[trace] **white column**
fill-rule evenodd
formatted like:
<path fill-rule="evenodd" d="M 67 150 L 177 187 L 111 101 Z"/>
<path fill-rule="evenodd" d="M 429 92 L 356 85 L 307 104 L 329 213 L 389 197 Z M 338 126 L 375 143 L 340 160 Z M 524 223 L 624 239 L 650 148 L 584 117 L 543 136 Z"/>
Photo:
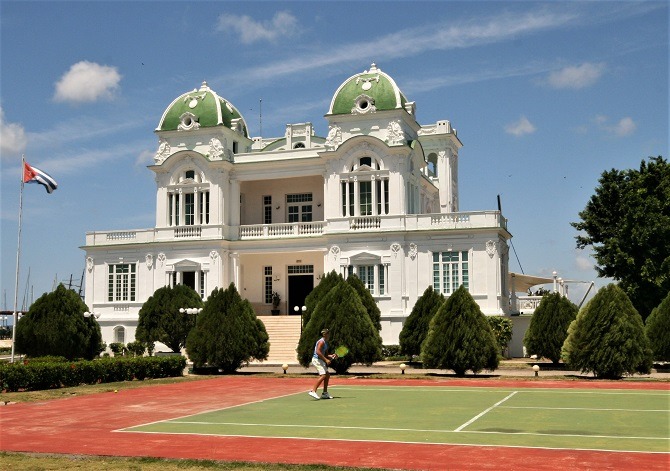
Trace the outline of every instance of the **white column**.
<path fill-rule="evenodd" d="M 354 182 L 354 216 L 359 216 L 360 214 L 360 210 L 359 206 L 360 202 L 360 194 L 359 196 L 360 191 L 359 182 L 357 178 Z"/>
<path fill-rule="evenodd" d="M 374 215 L 378 215 L 377 208 L 376 193 L 377 195 L 377 181 L 373 175 L 370 182 L 371 184 L 371 194 L 372 206 L 372 210 L 371 214 Z"/>
<path fill-rule="evenodd" d="M 194 202 L 194 225 L 199 225 L 201 224 L 200 215 L 200 210 L 199 193 L 197 188 L 194 188 L 194 194 L 193 192 Z"/>

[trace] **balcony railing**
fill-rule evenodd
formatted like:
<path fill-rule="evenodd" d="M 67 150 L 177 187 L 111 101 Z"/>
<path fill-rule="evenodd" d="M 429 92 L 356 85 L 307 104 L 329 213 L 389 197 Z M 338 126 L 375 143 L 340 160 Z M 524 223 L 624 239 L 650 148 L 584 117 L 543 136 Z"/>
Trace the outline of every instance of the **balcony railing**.
<path fill-rule="evenodd" d="M 539 305 L 542 299 L 542 296 L 520 296 L 511 299 L 516 300 L 516 305 L 512 306 L 512 312 L 517 312 L 521 314 L 532 314 Z"/>
<path fill-rule="evenodd" d="M 267 224 L 256 224 L 236 226 L 215 225 L 163 227 L 150 229 L 90 232 L 86 234 L 86 246 L 121 245 L 125 244 L 157 242 L 176 240 L 237 240 L 315 237 L 327 234 L 394 231 L 463 230 L 478 228 L 499 228 L 506 229 L 507 222 L 498 211 L 479 211 L 442 214 L 397 215 L 360 216 L 332 218 L 326 221 Z"/>

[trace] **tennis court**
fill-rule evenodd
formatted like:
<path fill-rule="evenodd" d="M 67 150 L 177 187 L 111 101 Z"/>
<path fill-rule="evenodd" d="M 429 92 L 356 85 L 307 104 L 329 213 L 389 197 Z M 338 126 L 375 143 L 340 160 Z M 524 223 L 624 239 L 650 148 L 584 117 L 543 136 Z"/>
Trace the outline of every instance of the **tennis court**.
<path fill-rule="evenodd" d="M 337 440 L 433 444 L 449 444 L 627 452 L 668 452 L 670 448 L 670 392 L 662 390 L 547 388 L 524 388 L 350 385 L 345 384 L 329 388 L 334 400 L 313 400 L 304 392 L 286 394 L 201 413 L 124 428 L 117 431 L 156 434 L 180 434 L 210 436 L 286 438 L 312 440 Z"/>

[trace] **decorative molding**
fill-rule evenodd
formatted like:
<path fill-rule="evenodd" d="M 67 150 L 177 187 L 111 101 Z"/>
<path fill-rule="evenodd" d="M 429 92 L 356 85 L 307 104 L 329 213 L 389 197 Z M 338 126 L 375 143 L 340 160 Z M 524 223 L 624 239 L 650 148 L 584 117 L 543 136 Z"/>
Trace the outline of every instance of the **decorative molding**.
<path fill-rule="evenodd" d="M 402 247 L 400 243 L 392 243 L 390 247 L 391 252 L 393 253 L 396 258 Z"/>
<path fill-rule="evenodd" d="M 180 117 L 180 123 L 177 128 L 180 131 L 188 131 L 200 129 L 200 125 L 198 121 L 198 117 L 192 113 L 188 112 L 184 112 Z"/>
<path fill-rule="evenodd" d="M 225 143 L 226 141 L 224 137 L 224 144 L 217 138 L 212 138 L 209 142 L 210 147 L 209 152 L 210 160 L 222 160 L 225 153 Z"/>
<path fill-rule="evenodd" d="M 377 83 L 378 83 L 380 79 L 380 75 L 378 73 L 376 76 L 372 77 L 365 78 L 361 77 L 360 76 L 356 78 L 356 82 L 354 83 L 358 84 L 362 82 L 361 88 L 366 91 L 371 89 L 372 87 L 372 83 L 373 81 Z"/>
<path fill-rule="evenodd" d="M 330 252 L 332 255 L 334 260 L 336 261 L 340 253 L 340 249 L 338 245 L 337 247 L 336 245 L 331 247 Z"/>
<path fill-rule="evenodd" d="M 162 252 L 158 254 L 157 258 L 158 266 L 163 267 L 166 260 L 166 255 Z"/>
<path fill-rule="evenodd" d="M 490 258 L 493 258 L 497 250 L 497 244 L 492 240 L 490 240 L 486 242 L 486 251 Z"/>
<path fill-rule="evenodd" d="M 92 271 L 94 267 L 94 259 L 91 257 L 87 257 L 86 260 L 86 264 L 88 272 L 92 272 Z"/>
<path fill-rule="evenodd" d="M 206 96 L 206 92 L 201 94 L 192 95 L 190 94 L 185 96 L 184 99 L 184 103 L 188 103 L 189 108 L 193 109 L 194 108 L 198 105 L 199 101 L 200 100 L 204 100 Z"/>
<path fill-rule="evenodd" d="M 413 260 L 417 257 L 418 253 L 418 246 L 414 243 L 410 243 L 409 246 L 409 255 L 412 260 Z"/>
<path fill-rule="evenodd" d="M 361 114 L 374 113 L 377 111 L 374 98 L 364 94 L 360 94 L 354 101 L 354 106 L 351 110 L 351 114 Z"/>
<path fill-rule="evenodd" d="M 394 146 L 401 145 L 405 143 L 405 134 L 401 126 L 399 121 L 390 121 L 387 130 L 387 137 L 386 141 L 389 146 Z"/>
<path fill-rule="evenodd" d="M 325 142 L 325 146 L 328 151 L 334 151 L 338 148 L 342 141 L 342 137 L 341 128 L 337 125 L 332 125 L 329 130 L 327 138 Z"/>
<path fill-rule="evenodd" d="M 216 250 L 212 250 L 209 255 L 209 256 L 212 261 L 212 263 L 216 263 L 216 262 L 219 258 L 219 254 Z"/>
<path fill-rule="evenodd" d="M 167 140 L 163 138 L 160 138 L 158 148 L 154 157 L 155 163 L 159 164 L 163 162 L 170 155 L 171 151 L 171 147 Z"/>
<path fill-rule="evenodd" d="M 147 269 L 151 270 L 153 266 L 154 261 L 153 256 L 152 254 L 147 254 L 145 257 L 145 261 L 147 268 Z"/>

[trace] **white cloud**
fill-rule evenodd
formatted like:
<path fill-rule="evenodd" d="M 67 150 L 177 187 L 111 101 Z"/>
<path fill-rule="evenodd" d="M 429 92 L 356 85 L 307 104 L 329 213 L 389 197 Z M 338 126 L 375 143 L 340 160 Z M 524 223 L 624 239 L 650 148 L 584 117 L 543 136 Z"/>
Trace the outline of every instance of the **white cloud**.
<path fill-rule="evenodd" d="M 575 264 L 578 270 L 583 272 L 590 271 L 594 269 L 595 262 L 591 258 L 580 251 L 580 252 L 576 254 L 575 259 Z"/>
<path fill-rule="evenodd" d="M 630 135 L 635 131 L 637 126 L 633 120 L 629 117 L 623 117 L 614 127 L 613 125 L 612 130 L 617 136 L 622 137 Z"/>
<path fill-rule="evenodd" d="M 86 61 L 82 61 L 73 65 L 61 78 L 55 85 L 56 89 L 54 97 L 54 101 L 77 103 L 94 102 L 100 99 L 111 99 L 119 88 L 119 83 L 122 77 L 115 67 L 108 66 Z"/>
<path fill-rule="evenodd" d="M 507 124 L 504 131 L 518 137 L 535 132 L 536 128 L 525 116 L 521 116 L 519 120 L 515 122 Z"/>
<path fill-rule="evenodd" d="M 325 68 L 336 69 L 337 64 L 368 63 L 373 60 L 383 68 L 383 60 L 410 57 L 424 52 L 454 50 L 507 41 L 520 37 L 558 28 L 573 24 L 578 16 L 568 13 L 553 13 L 545 11 L 537 11 L 522 15 L 502 14 L 485 18 L 480 17 L 459 23 L 449 21 L 399 30 L 394 33 L 363 41 L 343 44 L 330 47 L 318 46 L 318 52 L 304 53 L 293 59 L 282 59 L 245 70 L 235 70 L 235 77 L 242 75 L 247 77 L 246 85 L 251 82 L 258 83 L 284 76 L 298 75 L 307 70 Z M 235 83 L 225 76 L 220 81 Z"/>
<path fill-rule="evenodd" d="M 149 165 L 153 165 L 155 163 L 154 158 L 156 154 L 156 150 L 144 150 L 138 154 L 135 162 L 135 166 L 140 167 L 144 167 Z"/>
<path fill-rule="evenodd" d="M 551 72 L 547 80 L 550 86 L 561 89 L 564 88 L 581 89 L 593 85 L 601 77 L 605 69 L 605 63 L 584 63 L 578 66 L 569 66 L 557 71 Z"/>
<path fill-rule="evenodd" d="M 15 123 L 7 123 L 4 115 L 4 111 L 0 106 L 0 155 L 4 158 L 14 157 L 24 151 L 26 146 L 27 141 L 24 129 L 22 125 Z"/>
<path fill-rule="evenodd" d="M 241 43 L 250 44 L 261 41 L 274 41 L 281 37 L 288 37 L 293 36 L 299 31 L 297 18 L 288 12 L 282 11 L 276 13 L 272 19 L 268 21 L 257 21 L 246 15 L 240 15 L 224 14 L 219 17 L 216 29 L 219 31 L 227 32 L 239 35 Z"/>
<path fill-rule="evenodd" d="M 626 117 L 622 118 L 615 124 L 609 124 L 609 117 L 602 115 L 597 115 L 594 119 L 594 121 L 599 128 L 609 134 L 619 137 L 625 137 L 633 134 L 637 128 L 637 125 L 631 117 Z"/>

